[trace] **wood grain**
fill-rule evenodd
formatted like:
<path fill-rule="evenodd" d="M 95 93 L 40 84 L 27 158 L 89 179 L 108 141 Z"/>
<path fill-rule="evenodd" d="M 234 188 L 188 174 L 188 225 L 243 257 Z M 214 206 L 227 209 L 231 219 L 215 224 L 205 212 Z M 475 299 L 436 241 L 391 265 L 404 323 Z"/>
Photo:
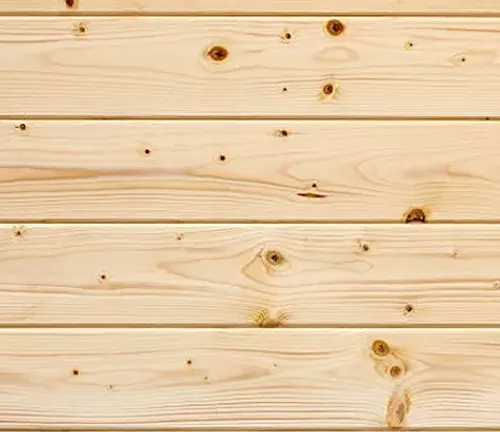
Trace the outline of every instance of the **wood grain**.
<path fill-rule="evenodd" d="M 500 289 L 499 251 L 500 225 L 488 225 L 282 225 L 163 225 L 157 224 L 135 225 L 114 224 L 110 225 L 2 225 L 0 229 L 0 324 L 5 325 L 89 325 L 238 326 L 284 327 L 288 326 L 439 325 L 499 325 Z"/>
<path fill-rule="evenodd" d="M 500 41 L 500 18 L 452 18 L 350 17 L 342 19 L 345 30 L 341 36 L 331 36 L 325 29 L 328 17 L 217 17 L 20 17 L 0 18 L 0 49 L 2 53 L 0 64 L 0 116 L 34 116 L 99 117 L 108 116 L 183 117 L 298 116 L 332 118 L 384 116 L 409 117 L 473 117 L 500 116 L 500 64 L 498 60 Z M 223 46 L 229 53 L 223 61 L 213 60 L 206 54 L 215 46 Z M 331 89 L 326 96 L 323 91 L 329 84 Z"/>
<path fill-rule="evenodd" d="M 329 0 L 257 0 L 253 1 L 229 0 L 73 0 L 73 5 L 69 8 L 64 0 L 1 0 L 0 5 L 0 12 L 21 12 L 44 13 L 50 12 L 115 13 L 196 13 L 202 14 L 215 13 L 321 13 L 325 14 L 356 13 L 364 14 L 371 13 L 407 13 L 430 14 L 435 13 L 452 14 L 499 14 L 500 4 L 499 0 L 363 0 L 337 0 L 333 3 Z"/>
<path fill-rule="evenodd" d="M 398 428 L 498 428 L 500 404 L 500 332 L 496 330 L 272 330 L 239 329 L 225 330 L 38 330 L 1 331 L 0 335 L 2 379 L 0 383 L 0 410 L 3 428 L 145 428 L 184 429 L 217 428 L 302 429 L 383 428 L 396 418 Z M 388 354 L 384 357 L 373 354 L 372 345 L 377 339 L 388 344 Z"/>
<path fill-rule="evenodd" d="M 83 220 L 88 221 L 279 221 L 381 221 L 400 222 L 410 208 L 424 208 L 429 222 L 456 221 L 499 221 L 500 191 L 500 122 L 346 121 L 258 121 L 254 122 L 236 121 L 33 121 L 11 120 L 0 122 L 0 220 L 45 221 Z"/>

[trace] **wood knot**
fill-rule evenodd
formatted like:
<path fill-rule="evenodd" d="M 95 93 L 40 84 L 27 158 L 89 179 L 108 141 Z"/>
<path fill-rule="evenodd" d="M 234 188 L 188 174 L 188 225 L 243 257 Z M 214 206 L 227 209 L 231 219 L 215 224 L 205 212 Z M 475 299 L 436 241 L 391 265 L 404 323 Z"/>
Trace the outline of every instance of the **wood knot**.
<path fill-rule="evenodd" d="M 389 399 L 387 407 L 386 416 L 386 422 L 387 426 L 391 429 L 399 429 L 405 426 L 407 416 L 411 407 L 411 400 L 409 394 L 407 390 L 401 392 L 397 391 L 393 393 Z"/>
<path fill-rule="evenodd" d="M 17 126 L 15 127 L 22 131 L 25 131 L 27 129 L 27 125 L 25 123 L 21 123 Z"/>
<path fill-rule="evenodd" d="M 271 316 L 269 309 L 262 309 L 257 312 L 254 318 L 254 322 L 258 327 L 265 328 L 273 328 L 284 327 L 286 322 L 288 318 L 286 313 L 282 312 L 277 313 L 275 316 Z"/>
<path fill-rule="evenodd" d="M 87 28 L 86 24 L 82 23 L 81 23 L 74 25 L 74 32 L 77 36 L 81 36 L 86 34 L 87 32 Z"/>
<path fill-rule="evenodd" d="M 401 365 L 395 364 L 393 365 L 392 365 L 388 368 L 388 372 L 389 376 L 395 379 L 400 377 L 404 372 L 404 368 Z"/>
<path fill-rule="evenodd" d="M 389 346 L 385 341 L 379 340 L 375 340 L 372 344 L 372 350 L 374 354 L 380 357 L 384 357 L 390 354 L 391 350 Z"/>
<path fill-rule="evenodd" d="M 288 43 L 292 38 L 292 33 L 288 31 L 284 31 L 283 33 L 282 31 L 281 38 L 282 42 Z"/>
<path fill-rule="evenodd" d="M 229 55 L 228 51 L 225 47 L 218 45 L 211 47 L 207 54 L 213 61 L 220 62 L 226 59 Z"/>
<path fill-rule="evenodd" d="M 427 222 L 427 217 L 423 209 L 417 208 L 412 208 L 405 214 L 404 221 L 406 223 L 412 223 L 416 222 L 425 223 Z"/>
<path fill-rule="evenodd" d="M 334 85 L 330 83 L 328 83 L 323 86 L 323 92 L 325 95 L 329 95 L 333 94 L 333 93 L 335 89 Z"/>
<path fill-rule="evenodd" d="M 279 251 L 275 250 L 269 250 L 265 252 L 264 257 L 265 261 L 269 264 L 274 267 L 280 267 L 286 263 L 286 258 Z"/>
<path fill-rule="evenodd" d="M 24 237 L 25 231 L 26 233 L 26 229 L 23 224 L 18 226 L 14 226 L 13 228 L 13 232 L 15 237 L 20 238 Z"/>
<path fill-rule="evenodd" d="M 359 241 L 359 248 L 360 248 L 362 252 L 369 252 L 371 248 L 370 249 L 370 244 L 365 241 Z"/>
<path fill-rule="evenodd" d="M 279 129 L 276 133 L 277 136 L 280 137 L 288 137 L 289 135 L 289 134 L 288 130 L 284 129 Z"/>
<path fill-rule="evenodd" d="M 406 316 L 407 315 L 410 314 L 414 312 L 414 308 L 413 305 L 409 304 L 406 304 L 404 308 L 404 312 Z"/>
<path fill-rule="evenodd" d="M 326 25 L 326 29 L 329 34 L 333 36 L 338 36 L 344 33 L 345 28 L 344 24 L 340 21 L 336 19 L 331 19 Z"/>

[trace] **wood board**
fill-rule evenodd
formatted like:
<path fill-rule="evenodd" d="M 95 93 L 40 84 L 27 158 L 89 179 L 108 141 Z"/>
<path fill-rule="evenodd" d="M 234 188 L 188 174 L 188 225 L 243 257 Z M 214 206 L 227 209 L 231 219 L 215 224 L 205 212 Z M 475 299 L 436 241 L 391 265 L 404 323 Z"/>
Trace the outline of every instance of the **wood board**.
<path fill-rule="evenodd" d="M 500 64 L 497 59 L 500 45 L 500 18 L 346 17 L 333 29 L 341 34 L 333 37 L 328 31 L 328 17 L 107 17 L 0 17 L 0 49 L 3 53 L 0 63 L 0 116 L 85 117 L 152 117 L 156 118 L 201 117 L 280 117 L 363 118 L 368 117 L 479 118 L 500 116 Z"/>
<path fill-rule="evenodd" d="M 500 220 L 500 167 L 500 122 L 412 121 L 195 121 L 28 121 L 17 119 L 0 121 L 0 220 L 19 223 L 33 221 L 195 221 L 242 221 L 403 222 L 411 209 L 423 209 L 427 222 L 495 222 Z"/>
<path fill-rule="evenodd" d="M 500 227 L 480 225 L 455 226 L 449 225 L 240 225 L 147 225 L 0 225 L 0 324 L 6 326 L 49 325 L 133 325 L 225 327 L 375 326 L 462 325 L 499 326 L 500 280 L 499 259 Z"/>
<path fill-rule="evenodd" d="M 1 358 L 0 407 L 3 428 L 99 428 L 114 429 L 133 428 L 177 430 L 209 428 L 314 429 L 437 428 L 498 428 L 500 403 L 500 330 L 346 330 L 276 329 L 186 330 L 36 329 L 0 331 Z M 386 356 L 375 355 L 371 345 L 377 341 L 376 352 Z"/>

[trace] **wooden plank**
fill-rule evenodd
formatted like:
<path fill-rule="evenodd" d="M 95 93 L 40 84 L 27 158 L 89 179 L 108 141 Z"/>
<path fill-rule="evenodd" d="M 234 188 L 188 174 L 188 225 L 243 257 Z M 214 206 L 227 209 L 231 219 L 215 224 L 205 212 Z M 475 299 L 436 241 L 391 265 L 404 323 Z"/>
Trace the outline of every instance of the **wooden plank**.
<path fill-rule="evenodd" d="M 329 0 L 258 0 L 250 2 L 238 0 L 87 0 L 3 0 L 0 3 L 0 12 L 42 12 L 123 13 L 191 13 L 203 14 L 218 13 L 320 13 L 327 14 L 356 13 L 375 14 L 379 13 L 390 14 L 406 13 L 427 14 L 437 13 L 450 14 L 498 14 L 500 9 L 500 0 L 407 0 L 403 1 L 385 0 L 337 0 L 333 3 Z"/>
<path fill-rule="evenodd" d="M 499 257 L 500 229 L 499 225 L 298 225 L 130 225 L 115 224 L 111 225 L 36 225 L 18 226 L 2 225 L 0 231 L 0 324 L 5 325 L 41 325 L 74 324 L 95 325 L 150 324 L 166 326 L 260 326 L 264 327 L 361 325 L 499 325 L 500 290 Z"/>
<path fill-rule="evenodd" d="M 0 335 L 2 379 L 0 383 L 0 410 L 3 428 L 131 428 L 197 429 L 206 428 L 312 429 L 393 428 L 499 428 L 500 392 L 500 330 L 319 330 L 305 329 L 264 330 L 260 329 L 204 330 L 74 330 L 39 330 L 2 331 Z"/>
<path fill-rule="evenodd" d="M 0 64 L 0 116 L 143 116 L 147 117 L 222 116 L 286 116 L 351 117 L 379 116 L 470 117 L 500 116 L 500 64 L 497 59 L 500 42 L 500 18 L 454 18 L 348 17 L 332 30 L 343 32 L 340 36 L 331 36 L 326 29 L 329 18 L 321 17 L 189 17 L 8 17 L 0 20 L 2 58 Z"/>
<path fill-rule="evenodd" d="M 410 208 L 424 209 L 429 222 L 456 221 L 499 221 L 500 195 L 500 122 L 346 121 L 255 121 L 197 121 L 35 121 L 7 120 L 0 123 L 0 220 L 47 221 L 83 220 L 88 221 L 257 221 L 402 221 Z"/>

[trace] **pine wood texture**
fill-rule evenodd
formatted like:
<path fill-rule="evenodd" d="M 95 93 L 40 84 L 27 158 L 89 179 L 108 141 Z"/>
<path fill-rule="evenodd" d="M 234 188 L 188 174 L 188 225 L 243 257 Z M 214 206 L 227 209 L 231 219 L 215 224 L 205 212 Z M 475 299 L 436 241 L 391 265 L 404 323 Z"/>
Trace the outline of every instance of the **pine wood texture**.
<path fill-rule="evenodd" d="M 2 225 L 0 229 L 0 323 L 4 325 L 115 325 L 146 324 L 168 326 L 256 326 L 263 327 L 397 325 L 499 325 L 500 289 L 499 251 L 500 227 L 479 225 L 463 226 L 439 225 L 225 225 L 68 225 Z"/>
<path fill-rule="evenodd" d="M 5 330 L 0 333 L 1 358 L 0 407 L 3 428 L 140 428 L 189 429 L 212 428 L 306 429 L 416 428 L 498 428 L 500 404 L 500 330 L 330 330 L 293 329 L 169 330 L 36 329 L 32 330 Z"/>
<path fill-rule="evenodd" d="M 401 222 L 411 208 L 423 209 L 428 222 L 459 221 L 498 221 L 500 201 L 500 122 L 398 121 L 256 121 L 37 121 L 9 120 L 0 122 L 0 220 L 7 221 L 215 221 L 324 221 Z"/>
<path fill-rule="evenodd" d="M 0 431 L 244 431 L 500 431 L 500 0 L 0 0 Z"/>
<path fill-rule="evenodd" d="M 73 12 L 86 13 L 142 13 L 159 14 L 166 13 L 229 14 L 233 13 L 240 14 L 250 13 L 269 14 L 303 13 L 344 14 L 413 14 L 498 14 L 500 9 L 500 0 L 494 0 L 337 0 L 333 2 L 329 0 L 257 0 L 251 1 L 233 0 L 81 0 L 3 0 L 0 3 L 0 12 L 21 13 Z"/>
<path fill-rule="evenodd" d="M 292 116 L 333 118 L 337 117 L 500 117 L 500 65 L 497 59 L 500 42 L 500 18 L 457 18 L 347 17 L 334 29 L 341 35 L 333 36 L 327 32 L 328 17 L 298 17 L 43 17 L 1 18 L 0 116 L 36 116 L 99 117 L 106 116 L 189 117 Z"/>

